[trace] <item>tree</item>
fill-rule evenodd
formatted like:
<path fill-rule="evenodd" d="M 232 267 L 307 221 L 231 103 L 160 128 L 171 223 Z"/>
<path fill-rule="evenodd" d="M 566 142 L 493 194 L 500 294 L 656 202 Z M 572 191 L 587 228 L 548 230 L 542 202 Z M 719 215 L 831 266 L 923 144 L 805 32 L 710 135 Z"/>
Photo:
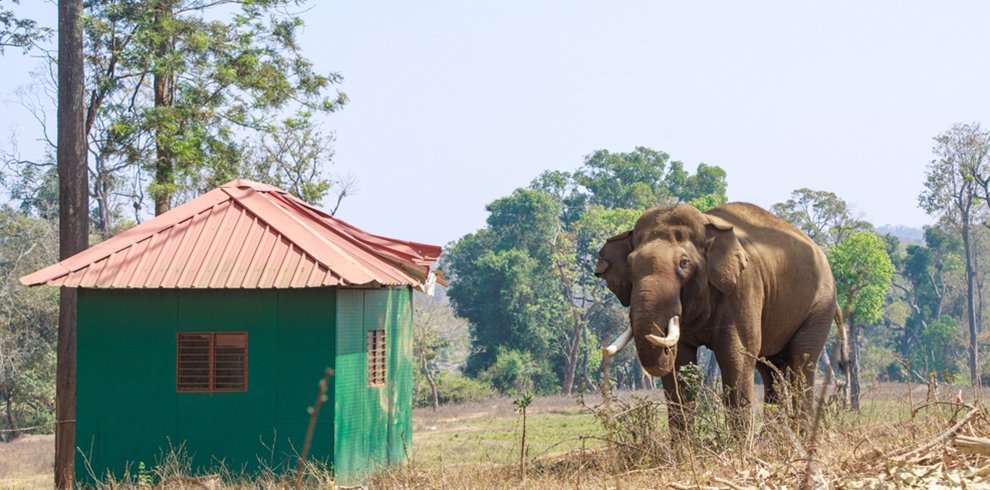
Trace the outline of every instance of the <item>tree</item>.
<path fill-rule="evenodd" d="M 282 131 L 262 135 L 254 140 L 245 141 L 243 145 L 244 151 L 239 170 L 237 174 L 244 178 L 272 184 L 285 190 L 309 203 L 318 203 L 324 200 L 333 189 L 336 194 L 336 201 L 330 210 L 330 215 L 335 215 L 343 199 L 356 191 L 356 180 L 352 177 L 337 179 L 328 178 L 325 171 L 333 157 L 332 136 L 324 133 L 307 117 L 301 120 L 289 119 L 284 122 Z"/>
<path fill-rule="evenodd" d="M 304 2 L 295 0 L 219 1 L 179 0 L 95 0 L 86 4 L 85 30 L 87 82 L 86 131 L 90 145 L 90 192 L 95 202 L 94 221 L 100 234 L 108 237 L 125 203 L 139 220 L 150 198 L 157 214 L 186 199 L 228 181 L 247 168 L 254 170 L 251 176 L 276 185 L 292 184 L 288 190 L 309 201 L 320 200 L 337 188 L 338 201 L 354 190 L 352 182 L 332 178 L 323 172 L 332 157 L 332 134 L 319 131 L 317 119 L 342 107 L 347 97 L 333 88 L 342 80 L 337 73 L 320 74 L 302 53 L 296 39 L 303 22 L 292 10 Z M 39 166 L 52 165 L 46 158 L 31 162 Z M 54 84 L 44 76 L 42 93 Z"/>
<path fill-rule="evenodd" d="M 586 201 L 590 204 L 598 204 L 608 209 L 621 208 L 642 210 L 652 206 L 671 205 L 677 202 L 698 203 L 703 209 L 724 203 L 727 186 L 725 171 L 719 167 L 700 163 L 695 175 L 690 175 L 679 160 L 671 162 L 668 153 L 638 146 L 632 153 L 612 153 L 606 150 L 599 150 L 586 157 L 583 167 L 574 175 L 575 182 L 586 189 Z"/>
<path fill-rule="evenodd" d="M 341 79 L 337 74 L 316 74 L 311 62 L 301 54 L 296 37 L 303 20 L 287 11 L 299 1 L 279 0 L 201 2 L 197 0 L 148 0 L 141 2 L 103 0 L 95 3 L 94 14 L 104 14 L 108 20 L 133 26 L 134 36 L 121 48 L 119 83 L 126 84 L 143 102 L 131 111 L 113 119 L 123 124 L 133 122 L 138 130 L 154 136 L 154 157 L 148 171 L 154 175 L 149 191 L 155 203 L 155 213 L 160 214 L 170 208 L 174 198 L 184 187 L 196 189 L 208 188 L 229 179 L 237 154 L 235 138 L 238 131 L 254 130 L 266 133 L 278 131 L 278 115 L 286 110 L 297 110 L 303 115 L 314 112 L 333 112 L 347 100 L 342 93 L 325 93 Z M 230 20 L 211 20 L 210 10 L 240 6 Z M 143 95 L 136 84 L 150 78 L 153 94 Z M 115 46 L 112 40 L 105 45 Z"/>
<path fill-rule="evenodd" d="M 549 196 L 538 191 L 518 189 L 511 195 L 488 204 L 489 215 L 487 228 L 463 237 L 445 251 L 442 268 L 449 276 L 451 285 L 448 294 L 456 313 L 470 322 L 472 346 L 465 368 L 466 375 L 477 376 L 494 363 L 500 348 L 521 350 L 532 354 L 538 365 L 535 371 L 535 389 L 543 393 L 554 391 L 559 384 L 554 372 L 559 372 L 564 360 L 567 310 L 561 295 L 561 289 L 551 266 L 552 245 L 558 230 L 559 205 Z"/>
<path fill-rule="evenodd" d="M 5 47 L 23 48 L 26 52 L 38 42 L 50 38 L 52 33 L 51 29 L 40 26 L 33 19 L 18 18 L 13 11 L 5 7 L 2 0 L 0 0 L 0 54 L 3 54 Z M 14 5 L 20 4 L 20 0 L 11 0 Z"/>
<path fill-rule="evenodd" d="M 0 440 L 16 438 L 23 426 L 41 426 L 47 430 L 53 427 L 52 413 L 55 407 L 55 348 L 58 318 L 58 292 L 49 288 L 25 288 L 18 282 L 18 278 L 58 260 L 58 233 L 51 222 L 26 216 L 7 206 L 1 206 L 0 211 L 0 411 L 5 414 L 0 420 Z"/>
<path fill-rule="evenodd" d="M 832 192 L 811 190 L 806 187 L 792 191 L 791 198 L 784 202 L 773 204 L 770 211 L 793 224 L 807 234 L 821 247 L 826 251 L 852 234 L 859 231 L 872 231 L 873 227 L 870 223 L 854 217 L 845 201 Z"/>
<path fill-rule="evenodd" d="M 894 271 L 894 267 L 886 250 L 884 240 L 873 232 L 856 232 L 842 242 L 833 247 L 829 254 L 829 259 L 836 282 L 838 301 L 849 327 L 851 380 L 850 391 L 853 409 L 858 411 L 860 390 L 859 339 L 859 326 L 879 321 L 883 315 L 886 295 L 890 288 Z"/>
<path fill-rule="evenodd" d="M 83 60 L 82 0 L 59 0 L 58 114 L 58 137 L 57 160 L 59 187 L 59 258 L 64 260 L 88 247 L 88 212 L 87 149 L 85 131 L 85 84 Z M 76 328 L 76 289 L 62 288 L 60 300 L 57 357 L 55 484 L 60 489 L 73 487 L 75 450 Z"/>
<path fill-rule="evenodd" d="M 896 342 L 897 350 L 916 369 L 926 367 L 924 374 L 926 380 L 929 373 L 935 373 L 946 381 L 957 372 L 956 359 L 961 357 L 956 350 L 959 339 L 955 307 L 946 303 L 953 291 L 956 277 L 963 269 L 962 246 L 960 239 L 936 227 L 925 227 L 925 245 L 907 245 L 903 259 L 897 266 L 897 273 L 893 285 L 901 294 L 901 300 L 909 307 L 909 313 L 903 325 L 891 325 L 900 331 Z"/>
<path fill-rule="evenodd" d="M 527 353 L 535 363 L 536 388 L 542 391 L 559 385 L 563 393 L 570 394 L 580 371 L 587 382 L 589 371 L 598 368 L 598 338 L 616 335 L 623 325 L 625 315 L 602 281 L 593 276 L 598 249 L 606 238 L 631 228 L 646 206 L 672 204 L 680 200 L 689 200 L 697 206 L 711 206 L 725 202 L 726 176 L 722 168 L 701 164 L 693 175 L 662 152 L 641 147 L 630 153 L 593 152 L 577 172 L 546 171 L 527 187 L 489 204 L 487 228 L 461 238 L 445 251 L 444 270 L 451 275 L 450 297 L 456 312 L 471 323 L 473 349 L 466 366 L 466 373 L 477 376 L 495 363 L 499 352 Z"/>
<path fill-rule="evenodd" d="M 925 187 L 919 197 L 919 204 L 928 214 L 939 217 L 943 222 L 956 228 L 963 241 L 966 282 L 966 320 L 969 331 L 969 366 L 971 383 L 975 386 L 979 384 L 979 357 L 978 332 L 979 326 L 976 313 L 976 296 L 975 277 L 977 273 L 972 244 L 973 240 L 973 225 L 978 215 L 979 184 L 976 177 L 986 164 L 987 154 L 990 149 L 990 136 L 977 125 L 957 124 L 935 138 L 933 153 L 936 157 L 929 165 L 926 174 Z"/>
<path fill-rule="evenodd" d="M 450 358 L 450 354 L 444 355 L 446 351 L 452 348 L 456 349 L 467 342 L 467 326 L 465 321 L 455 315 L 447 299 L 441 290 L 439 298 L 424 296 L 416 301 L 414 309 L 414 356 L 419 362 L 421 371 L 426 378 L 430 386 L 432 405 L 434 412 L 440 405 L 440 395 L 437 381 L 434 375 L 436 361 L 441 358 Z"/>

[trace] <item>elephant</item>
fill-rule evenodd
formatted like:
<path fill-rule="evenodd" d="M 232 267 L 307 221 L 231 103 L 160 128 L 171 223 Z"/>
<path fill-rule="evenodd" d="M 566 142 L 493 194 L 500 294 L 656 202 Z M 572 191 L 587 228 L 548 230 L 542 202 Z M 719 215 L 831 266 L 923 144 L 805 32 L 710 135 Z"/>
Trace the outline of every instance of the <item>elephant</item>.
<path fill-rule="evenodd" d="M 720 368 L 728 406 L 743 414 L 754 402 L 754 368 L 764 380 L 766 402 L 777 403 L 781 388 L 772 372 L 788 373 L 789 381 L 800 381 L 805 388 L 798 410 L 809 409 L 817 359 L 824 346 L 832 321 L 838 317 L 835 282 L 825 254 L 808 236 L 789 223 L 750 203 L 727 203 L 703 213 L 688 204 L 650 208 L 638 219 L 633 229 L 608 239 L 599 251 L 595 272 L 629 311 L 630 327 L 612 344 L 602 350 L 606 357 L 614 354 L 634 339 L 641 366 L 654 377 L 661 377 L 668 399 L 678 407 L 685 403 L 676 387 L 676 372 L 681 366 L 696 362 L 699 345 L 711 349 Z M 683 429 L 685 420 L 671 409 L 669 420 L 672 429 Z"/>

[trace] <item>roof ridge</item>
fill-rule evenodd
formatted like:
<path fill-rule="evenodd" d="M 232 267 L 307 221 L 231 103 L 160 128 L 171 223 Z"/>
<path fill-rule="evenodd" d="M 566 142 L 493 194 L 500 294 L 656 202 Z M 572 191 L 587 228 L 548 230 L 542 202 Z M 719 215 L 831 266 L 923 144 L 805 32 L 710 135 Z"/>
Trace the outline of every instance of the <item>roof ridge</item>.
<path fill-rule="evenodd" d="M 412 277 L 402 267 L 391 263 L 390 259 L 383 256 L 382 251 L 376 250 L 358 238 L 342 230 L 335 229 L 318 220 L 312 221 L 323 229 L 328 231 L 345 240 L 352 245 L 356 247 L 362 252 L 377 258 L 403 275 Z M 283 195 L 294 198 L 291 200 L 286 200 L 286 204 L 294 205 L 305 202 L 295 198 L 289 194 Z M 332 244 L 332 242 L 321 235 L 316 233 L 324 242 Z M 289 213 L 293 218 L 298 220 L 298 217 L 294 216 Z M 305 227 L 309 228 L 309 225 L 304 223 Z"/>
<path fill-rule="evenodd" d="M 21 283 L 29 286 L 47 284 L 68 287 L 99 288 L 262 288 L 321 287 L 342 285 L 369 286 L 377 285 L 422 287 L 428 279 L 430 266 L 440 255 L 439 247 L 373 235 L 333 217 L 278 188 L 244 179 L 235 179 L 103 242 L 40 270 L 19 278 Z"/>
<path fill-rule="evenodd" d="M 351 257 L 349 253 L 319 233 L 315 232 L 309 225 L 275 203 L 267 199 L 254 201 L 255 194 L 254 190 L 237 189 L 245 193 L 237 196 L 235 190 L 228 188 L 223 190 L 242 206 L 277 231 L 287 238 L 308 255 L 325 267 L 339 269 L 342 265 L 341 260 L 365 276 L 374 277 L 374 273 L 358 261 Z M 287 218 L 292 221 L 279 220 L 268 214 L 269 210 L 263 208 L 271 206 L 281 213 L 281 218 Z M 323 247 L 325 251 L 315 250 L 311 240 L 316 240 L 316 244 Z M 379 271 L 395 277 L 395 272 L 384 270 Z M 291 223 L 300 229 L 293 229 L 293 226 L 283 226 L 287 223 Z M 373 258 L 382 259 L 375 254 L 369 253 Z M 326 252 L 332 253 L 335 257 L 328 257 Z M 248 203 L 249 199 L 254 202 Z M 362 250 L 365 254 L 369 252 Z"/>

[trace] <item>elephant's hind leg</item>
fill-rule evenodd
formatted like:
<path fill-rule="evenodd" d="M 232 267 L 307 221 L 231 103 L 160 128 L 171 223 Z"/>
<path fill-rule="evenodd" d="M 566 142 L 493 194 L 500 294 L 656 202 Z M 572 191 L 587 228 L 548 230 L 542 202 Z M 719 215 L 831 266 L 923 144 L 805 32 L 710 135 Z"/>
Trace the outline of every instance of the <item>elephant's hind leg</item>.
<path fill-rule="evenodd" d="M 787 368 L 789 381 L 793 387 L 796 407 L 805 414 L 810 414 L 813 400 L 814 383 L 817 361 L 823 348 L 830 329 L 834 310 L 830 307 L 809 317 L 795 333 L 785 348 L 787 356 Z"/>

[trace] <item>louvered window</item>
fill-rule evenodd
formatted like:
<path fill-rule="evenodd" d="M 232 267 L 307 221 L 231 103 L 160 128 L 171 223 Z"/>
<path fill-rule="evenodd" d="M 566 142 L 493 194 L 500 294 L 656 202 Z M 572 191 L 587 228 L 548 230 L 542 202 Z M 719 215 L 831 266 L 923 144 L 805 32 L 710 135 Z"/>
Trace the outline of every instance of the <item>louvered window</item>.
<path fill-rule="evenodd" d="M 386 376 L 386 353 L 385 330 L 372 330 L 367 332 L 367 377 L 369 386 L 380 386 L 385 384 Z"/>
<path fill-rule="evenodd" d="M 247 333 L 237 332 L 189 332 L 177 334 L 177 373 L 176 382 L 177 392 L 234 392 L 247 390 Z"/>

